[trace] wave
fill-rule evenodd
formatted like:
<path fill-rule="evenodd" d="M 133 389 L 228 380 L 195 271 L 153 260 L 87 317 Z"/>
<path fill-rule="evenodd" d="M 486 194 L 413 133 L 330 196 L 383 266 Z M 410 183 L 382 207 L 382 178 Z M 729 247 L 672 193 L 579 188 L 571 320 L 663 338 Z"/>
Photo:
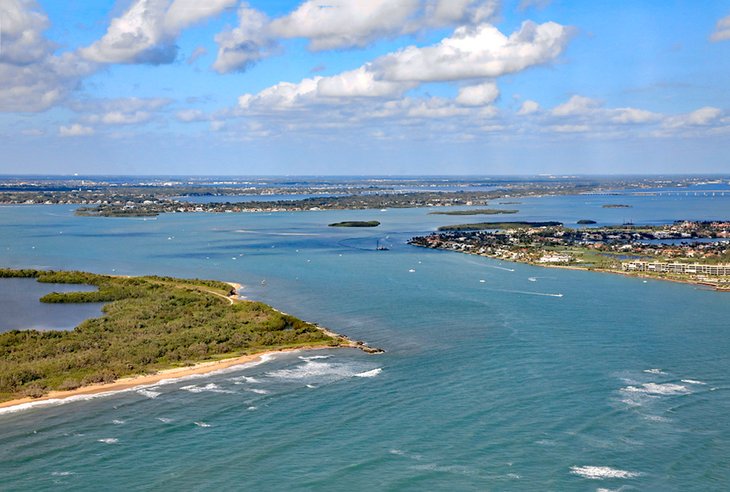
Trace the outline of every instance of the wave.
<path fill-rule="evenodd" d="M 313 356 L 300 356 L 298 357 L 299 359 L 304 361 L 319 360 L 328 359 L 332 357 L 331 355 L 315 355 Z"/>
<path fill-rule="evenodd" d="M 54 476 L 68 476 L 76 474 L 74 473 L 76 472 L 65 471 L 61 471 L 59 472 L 52 472 L 51 475 Z"/>
<path fill-rule="evenodd" d="M 62 405 L 70 403 L 108 397 L 115 395 L 134 391 L 139 392 L 150 388 L 150 385 L 141 385 L 136 387 L 90 394 L 75 395 L 62 398 L 54 398 L 24 403 L 3 408 L 0 408 L 0 415 L 14 413 L 39 408 Z M 154 387 L 162 385 L 178 383 L 184 381 L 195 379 L 205 378 L 226 373 L 235 372 L 265 363 L 276 358 L 277 354 L 263 354 L 256 360 L 243 363 L 207 373 L 203 374 L 192 374 L 175 378 L 171 378 L 160 380 L 153 385 Z M 139 393 L 152 398 L 150 394 Z"/>
<path fill-rule="evenodd" d="M 369 368 L 360 364 L 350 364 L 326 362 L 319 360 L 304 360 L 303 363 L 291 368 L 272 371 L 266 374 L 270 378 L 287 380 L 313 382 L 333 382 L 339 380 L 355 377 L 363 377 L 367 378 L 375 376 L 381 372 L 382 368 Z"/>
<path fill-rule="evenodd" d="M 253 377 L 247 376 L 236 376 L 238 377 L 229 378 L 228 381 L 231 381 L 235 383 L 233 384 L 242 384 L 246 383 L 253 384 L 260 383 L 260 380 L 257 379 Z"/>
<path fill-rule="evenodd" d="M 97 442 L 108 444 L 115 444 L 119 442 L 117 438 L 100 438 L 102 439 L 97 439 Z"/>
<path fill-rule="evenodd" d="M 139 388 L 136 392 L 141 395 L 146 397 L 152 399 L 156 398 L 161 395 L 161 392 L 155 391 L 151 389 L 143 388 Z"/>
<path fill-rule="evenodd" d="M 596 479 L 600 480 L 610 478 L 618 478 L 623 479 L 630 478 L 634 478 L 640 475 L 640 473 L 634 472 L 603 466 L 574 466 L 570 469 L 572 474 L 582 476 L 580 477 L 591 479 Z"/>
<path fill-rule="evenodd" d="M 174 420 L 174 419 L 163 417 L 159 417 L 156 419 L 163 423 L 168 424 L 173 422 Z"/>
<path fill-rule="evenodd" d="M 705 385 L 708 384 L 702 381 L 690 379 L 683 379 L 680 381 L 687 384 L 700 385 Z"/>
<path fill-rule="evenodd" d="M 178 388 L 192 393 L 201 393 L 206 392 L 227 394 L 231 394 L 235 393 L 234 391 L 222 389 L 215 383 L 210 383 L 202 387 L 195 385 L 189 385 Z"/>
<path fill-rule="evenodd" d="M 212 425 L 205 422 L 199 421 L 194 422 L 195 425 L 202 428 L 208 428 Z"/>
<path fill-rule="evenodd" d="M 622 392 L 637 393 L 643 393 L 651 395 L 676 395 L 689 393 L 690 391 L 686 386 L 670 383 L 643 383 L 640 387 L 634 386 L 628 386 L 621 389 Z"/>
<path fill-rule="evenodd" d="M 264 389 L 252 388 L 247 388 L 246 390 L 253 393 L 262 395 L 269 394 L 270 394 L 270 391 Z"/>
<path fill-rule="evenodd" d="M 654 368 L 650 369 L 647 369 L 643 371 L 645 373 L 659 375 L 666 375 L 667 373 L 658 368 Z"/>
<path fill-rule="evenodd" d="M 112 424 L 117 425 L 121 425 L 125 424 L 125 422 L 124 420 L 114 419 L 113 421 L 112 419 Z"/>
<path fill-rule="evenodd" d="M 382 372 L 382 368 L 376 368 L 371 370 L 360 373 L 353 375 L 356 377 L 365 378 L 369 378 L 374 377 L 378 375 Z"/>

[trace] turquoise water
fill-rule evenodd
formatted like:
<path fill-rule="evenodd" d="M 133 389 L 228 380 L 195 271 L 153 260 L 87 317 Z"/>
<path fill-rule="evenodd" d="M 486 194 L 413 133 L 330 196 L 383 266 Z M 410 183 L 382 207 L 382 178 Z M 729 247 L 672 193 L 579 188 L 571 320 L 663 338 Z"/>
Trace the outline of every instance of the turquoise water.
<path fill-rule="evenodd" d="M 165 215 L 153 220 L 73 217 L 71 206 L 30 206 L 0 208 L 0 249 L 4 266 L 74 268 L 117 274 L 163 274 L 215 278 L 244 283 L 243 294 L 387 350 L 385 355 L 371 356 L 351 350 L 290 354 L 228 372 L 94 399 L 0 414 L 0 473 L 3 490 L 95 489 L 102 483 L 111 490 L 291 490 L 665 490 L 726 490 L 730 485 L 730 296 L 692 286 L 603 274 L 540 268 L 406 246 L 405 239 L 445 224 L 482 219 L 427 215 L 428 210 L 344 211 L 263 214 Z M 509 220 L 544 220 L 658 223 L 677 219 L 730 218 L 730 197 L 626 196 L 582 196 L 523 199 Z M 327 228 L 334 221 L 379 219 L 380 228 L 363 230 Z M 605 203 L 630 203 L 631 209 L 602 209 Z M 390 251 L 374 251 L 379 239 Z"/>

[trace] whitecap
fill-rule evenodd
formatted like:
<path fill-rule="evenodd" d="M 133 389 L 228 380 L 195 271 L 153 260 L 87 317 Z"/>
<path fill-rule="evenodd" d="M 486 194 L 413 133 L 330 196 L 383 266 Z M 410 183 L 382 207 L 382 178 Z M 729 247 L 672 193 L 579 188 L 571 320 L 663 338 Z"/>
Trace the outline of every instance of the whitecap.
<path fill-rule="evenodd" d="M 298 357 L 299 359 L 304 361 L 319 360 L 328 359 L 332 357 L 331 355 L 315 355 L 313 356 L 300 356 Z"/>
<path fill-rule="evenodd" d="M 255 406 L 250 406 L 246 408 L 250 411 L 254 411 L 258 408 Z"/>
<path fill-rule="evenodd" d="M 163 417 L 159 417 L 156 419 L 163 423 L 168 424 L 174 421 L 172 420 L 174 419 Z"/>
<path fill-rule="evenodd" d="M 68 476 L 76 474 L 74 472 L 66 471 L 62 471 L 60 472 L 52 472 L 51 475 L 54 476 Z"/>
<path fill-rule="evenodd" d="M 682 379 L 681 382 L 689 384 L 698 385 L 706 385 L 707 383 L 698 380 L 688 379 Z"/>
<path fill-rule="evenodd" d="M 358 377 L 374 377 L 380 370 L 370 369 L 366 366 L 359 364 L 350 364 L 326 362 L 318 360 L 308 360 L 303 363 L 291 368 L 272 371 L 266 374 L 270 378 L 289 380 L 303 380 L 307 382 L 332 382 L 347 378 Z"/>
<path fill-rule="evenodd" d="M 136 392 L 141 395 L 146 397 L 152 399 L 156 398 L 161 395 L 161 392 L 155 391 L 151 389 L 143 388 L 139 388 Z"/>
<path fill-rule="evenodd" d="M 230 378 L 227 380 L 235 382 L 235 384 L 251 383 L 252 384 L 260 383 L 261 382 L 257 379 L 253 377 L 247 376 L 240 376 L 236 377 Z"/>
<path fill-rule="evenodd" d="M 97 440 L 98 442 L 108 444 L 114 444 L 118 443 L 118 439 L 116 438 L 103 438 Z"/>
<path fill-rule="evenodd" d="M 202 428 L 208 428 L 212 425 L 201 421 L 197 421 L 193 423 L 195 424 L 195 425 Z"/>
<path fill-rule="evenodd" d="M 634 386 L 628 386 L 620 390 L 622 391 L 632 393 L 643 393 L 651 395 L 675 395 L 688 393 L 689 391 L 686 386 L 670 383 L 643 383 L 640 387 Z"/>
<path fill-rule="evenodd" d="M 665 375 L 668 373 L 663 372 L 661 369 L 657 368 L 653 368 L 651 369 L 647 369 L 643 371 L 645 373 L 659 375 Z"/>
<path fill-rule="evenodd" d="M 112 420 L 112 423 L 116 425 L 121 425 L 125 423 L 125 421 L 123 420 L 116 419 Z"/>
<path fill-rule="evenodd" d="M 355 377 L 366 378 L 374 377 L 378 375 L 382 372 L 382 368 L 375 368 L 375 369 L 356 374 L 354 375 Z"/>
<path fill-rule="evenodd" d="M 246 390 L 250 392 L 263 395 L 268 394 L 271 392 L 269 391 L 264 389 L 252 388 L 247 388 Z"/>
<path fill-rule="evenodd" d="M 195 385 L 188 385 L 179 388 L 192 393 L 199 393 L 206 392 L 228 394 L 233 394 L 234 392 L 230 390 L 225 390 L 220 388 L 216 383 L 210 383 L 202 387 Z"/>
<path fill-rule="evenodd" d="M 306 387 L 312 389 L 316 388 L 316 386 L 312 384 L 306 384 Z"/>
<path fill-rule="evenodd" d="M 618 479 L 634 478 L 640 475 L 639 473 L 602 466 L 574 466 L 570 469 L 572 474 L 578 475 L 584 478 L 601 480 L 608 478 L 620 478 Z"/>

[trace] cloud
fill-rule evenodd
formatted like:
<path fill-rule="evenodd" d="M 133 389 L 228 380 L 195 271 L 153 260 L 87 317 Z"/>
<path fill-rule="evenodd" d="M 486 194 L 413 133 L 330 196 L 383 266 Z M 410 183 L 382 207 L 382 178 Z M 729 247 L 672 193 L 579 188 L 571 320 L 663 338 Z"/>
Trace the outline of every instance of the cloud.
<path fill-rule="evenodd" d="M 194 63 L 200 58 L 206 55 L 207 53 L 207 49 L 201 46 L 197 46 L 193 51 L 188 58 L 186 62 L 189 66 L 190 65 Z"/>
<path fill-rule="evenodd" d="M 67 126 L 59 126 L 59 135 L 63 137 L 70 137 L 89 136 L 94 134 L 95 132 L 93 128 L 87 126 L 83 126 L 79 124 L 74 124 Z"/>
<path fill-rule="evenodd" d="M 2 22 L 0 36 L 0 63 L 7 63 L 15 65 L 25 65 L 40 61 L 49 53 L 53 51 L 54 45 L 41 35 L 50 25 L 47 16 L 37 9 L 37 4 L 30 0 L 4 0 L 2 10 Z"/>
<path fill-rule="evenodd" d="M 219 47 L 219 54 L 214 67 L 220 73 L 246 70 L 254 63 L 277 52 L 279 39 L 303 38 L 308 40 L 308 48 L 313 51 L 363 47 L 383 38 L 391 38 L 405 34 L 410 34 L 426 29 L 483 23 L 493 16 L 498 6 L 497 0 L 331 0 L 324 2 L 320 0 L 305 0 L 294 11 L 270 21 L 263 13 L 252 8 L 245 2 L 240 6 L 238 27 L 221 32 L 216 37 Z"/>
<path fill-rule="evenodd" d="M 490 78 L 522 70 L 534 64 L 545 63 L 559 54 L 567 41 L 567 28 L 553 23 L 539 25 L 524 23 L 521 29 L 509 37 L 505 36 L 492 26 L 486 25 L 470 30 L 459 28 L 454 35 L 431 47 L 419 48 L 412 46 L 392 54 L 386 55 L 356 69 L 332 76 L 307 78 L 298 83 L 282 82 L 263 90 L 257 94 L 244 94 L 239 99 L 240 109 L 275 110 L 298 108 L 306 104 L 332 104 L 348 98 L 390 98 L 397 97 L 422 83 L 446 80 L 471 80 L 481 78 Z M 491 103 L 500 94 L 493 80 L 462 89 L 457 101 L 465 105 L 482 105 Z"/>
<path fill-rule="evenodd" d="M 565 116 L 577 116 L 589 114 L 599 107 L 600 107 L 600 102 L 590 98 L 578 95 L 574 95 L 566 102 L 557 106 L 551 111 L 552 115 L 564 117 Z"/>
<path fill-rule="evenodd" d="M 161 98 L 120 98 L 116 99 L 98 99 L 75 101 L 68 106 L 81 115 L 81 119 L 87 123 L 109 125 L 129 125 L 143 123 L 151 120 L 156 113 L 170 104 L 172 100 Z"/>
<path fill-rule="evenodd" d="M 176 39 L 182 30 L 205 19 L 219 14 L 225 9 L 234 5 L 236 0 L 207 0 L 203 2 L 195 0 L 135 0 L 121 16 L 112 20 L 104 36 L 89 46 L 80 50 L 81 55 L 91 61 L 99 63 L 140 63 L 159 64 L 170 63 L 175 60 L 177 53 Z"/>
<path fill-rule="evenodd" d="M 268 57 L 276 50 L 277 44 L 268 31 L 268 19 L 266 15 L 249 7 L 247 3 L 243 2 L 238 11 L 239 26 L 235 28 L 220 33 L 215 36 L 215 40 L 219 47 L 213 67 L 218 73 L 226 73 L 236 71 L 244 71 L 261 59 Z"/>
<path fill-rule="evenodd" d="M 716 42 L 730 40 L 730 15 L 719 20 L 716 25 L 716 29 L 714 33 L 710 36 L 711 41 Z"/>
<path fill-rule="evenodd" d="M 520 30 L 507 37 L 494 26 L 487 24 L 474 27 L 458 27 L 451 37 L 446 38 L 436 45 L 422 48 L 411 46 L 376 60 L 373 64 L 384 79 L 396 81 L 416 81 L 420 82 L 461 80 L 473 78 L 493 78 L 523 70 L 531 66 L 547 63 L 555 59 L 562 53 L 570 37 L 570 29 L 554 22 L 538 24 L 527 21 L 522 24 Z"/>
<path fill-rule="evenodd" d="M 462 87 L 459 92 L 456 98 L 456 102 L 465 106 L 483 106 L 491 103 L 495 101 L 499 95 L 499 90 L 493 81 L 489 81 L 481 84 Z"/>
<path fill-rule="evenodd" d="M 645 123 L 657 121 L 661 118 L 661 115 L 650 111 L 633 108 L 619 108 L 617 109 L 611 110 L 612 114 L 611 119 L 613 122 L 625 124 L 636 123 Z"/>
<path fill-rule="evenodd" d="M 315 51 L 358 46 L 362 47 L 379 38 L 399 32 L 410 16 L 414 14 L 419 6 L 419 0 L 369 0 L 365 2 L 353 0 L 329 0 L 325 3 L 320 0 L 309 0 L 304 2 L 293 12 L 286 16 L 273 20 L 270 27 L 273 34 L 286 38 L 306 38 L 310 40 L 309 48 Z"/>
<path fill-rule="evenodd" d="M 206 121 L 210 119 L 204 112 L 198 109 L 189 109 L 176 112 L 176 117 L 179 121 L 184 122 L 193 122 Z"/>
<path fill-rule="evenodd" d="M 523 103 L 517 113 L 517 115 L 522 115 L 520 116 L 532 114 L 540 110 L 540 105 L 536 102 L 531 100 L 527 100 L 523 102 Z"/>
<path fill-rule="evenodd" d="M 25 0 L 4 0 L 2 16 L 2 36 L 0 48 L 0 111 L 11 112 L 31 112 L 42 111 L 59 102 L 71 91 L 76 88 L 81 78 L 93 72 L 94 66 L 86 62 L 73 53 L 54 55 L 55 45 L 44 37 L 43 31 L 50 26 L 47 16 L 39 10 L 35 1 Z"/>
<path fill-rule="evenodd" d="M 667 118 L 663 125 L 667 128 L 676 128 L 706 126 L 717 121 L 722 116 L 723 112 L 719 108 L 711 107 L 703 107 L 691 112 Z"/>

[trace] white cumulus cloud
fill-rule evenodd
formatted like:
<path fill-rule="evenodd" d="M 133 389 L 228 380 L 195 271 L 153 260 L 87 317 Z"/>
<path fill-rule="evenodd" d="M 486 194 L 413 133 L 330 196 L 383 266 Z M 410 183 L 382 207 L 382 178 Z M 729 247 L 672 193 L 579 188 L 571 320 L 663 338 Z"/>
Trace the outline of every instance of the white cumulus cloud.
<path fill-rule="evenodd" d="M 481 106 L 489 104 L 495 101 L 499 95 L 499 90 L 493 81 L 489 81 L 481 84 L 462 87 L 459 92 L 456 98 L 456 102 L 462 105 L 469 106 Z"/>
<path fill-rule="evenodd" d="M 221 73 L 246 70 L 253 63 L 277 52 L 278 43 L 281 39 L 302 38 L 308 40 L 308 49 L 315 51 L 363 47 L 383 38 L 391 38 L 405 34 L 410 34 L 427 29 L 484 23 L 494 15 L 498 6 L 498 0 L 331 0 L 324 2 L 317 0 L 305 0 L 293 11 L 274 19 L 269 20 L 263 13 L 252 8 L 244 1 L 240 6 L 238 27 L 223 31 L 215 37 L 220 50 L 214 68 Z"/>
<path fill-rule="evenodd" d="M 89 46 L 80 50 L 81 55 L 91 61 L 102 63 L 144 63 L 159 64 L 173 62 L 177 54 L 176 39 L 182 30 L 193 24 L 218 14 L 235 4 L 235 0 L 206 0 L 205 2 L 192 0 L 135 0 L 122 15 L 112 20 L 104 36 Z"/>
<path fill-rule="evenodd" d="M 396 81 L 449 81 L 476 78 L 493 78 L 523 70 L 531 66 L 547 63 L 555 59 L 562 53 L 570 37 L 570 29 L 554 22 L 536 24 L 527 20 L 516 33 L 506 36 L 489 23 L 473 27 L 458 27 L 453 35 L 433 46 L 421 47 L 411 46 L 377 60 L 373 63 L 384 78 Z"/>

